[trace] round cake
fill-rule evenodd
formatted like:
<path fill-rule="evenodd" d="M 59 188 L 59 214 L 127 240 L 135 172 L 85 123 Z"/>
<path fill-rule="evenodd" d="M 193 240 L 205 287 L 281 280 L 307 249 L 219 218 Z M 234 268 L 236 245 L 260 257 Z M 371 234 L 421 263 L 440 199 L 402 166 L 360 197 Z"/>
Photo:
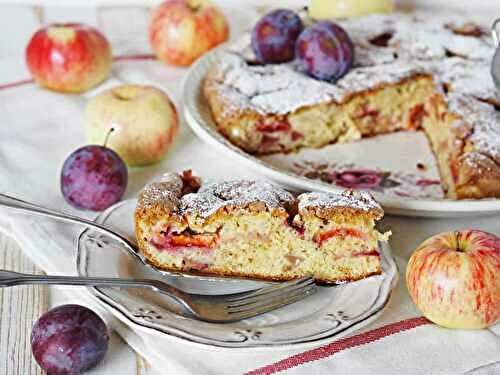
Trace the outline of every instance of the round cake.
<path fill-rule="evenodd" d="M 422 130 L 427 137 L 438 163 L 443 188 L 448 198 L 456 199 L 500 197 L 500 116 L 497 110 L 500 106 L 500 95 L 494 86 L 490 74 L 490 63 L 495 49 L 486 27 L 464 20 L 425 15 L 397 14 L 375 15 L 337 21 L 351 37 L 355 47 L 354 67 L 342 78 L 334 83 L 314 79 L 301 71 L 296 61 L 279 64 L 258 64 L 252 53 L 248 34 L 227 49 L 206 76 L 204 92 L 219 131 L 233 143 L 252 154 L 264 154 L 295 151 L 304 147 L 319 148 L 329 144 L 348 142 L 389 132 Z"/>

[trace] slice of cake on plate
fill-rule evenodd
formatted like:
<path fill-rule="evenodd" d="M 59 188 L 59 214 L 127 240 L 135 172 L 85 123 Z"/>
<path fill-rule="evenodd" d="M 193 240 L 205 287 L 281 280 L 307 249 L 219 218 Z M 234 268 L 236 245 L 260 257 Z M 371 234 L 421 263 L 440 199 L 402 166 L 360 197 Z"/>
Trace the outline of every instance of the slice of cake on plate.
<path fill-rule="evenodd" d="M 415 14 L 389 14 L 346 19 L 337 21 L 348 33 L 354 46 L 354 63 L 350 71 L 335 83 L 318 80 L 304 73 L 296 60 L 280 64 L 259 64 L 251 48 L 248 34 L 224 52 L 207 75 L 203 90 L 218 130 L 233 143 L 250 153 L 259 155 L 280 152 L 292 152 L 304 147 L 320 148 L 328 144 L 350 142 L 366 137 L 403 130 L 423 130 L 429 140 L 438 163 L 446 196 L 453 199 L 500 197 L 500 95 L 494 86 L 490 74 L 490 64 L 495 48 L 486 28 L 463 19 Z"/>
<path fill-rule="evenodd" d="M 270 280 L 285 280 L 312 275 L 320 282 L 338 283 L 356 280 L 381 273 L 379 241 L 386 241 L 389 234 L 381 234 L 375 228 L 375 224 L 384 214 L 379 204 L 367 193 L 348 191 L 341 193 L 306 193 L 296 197 L 290 193 L 270 183 L 244 180 L 215 183 L 203 183 L 189 172 L 181 174 L 170 173 L 145 187 L 139 198 L 135 215 L 136 234 L 139 247 L 150 263 L 160 269 L 182 272 L 196 272 L 209 275 L 234 276 Z"/>

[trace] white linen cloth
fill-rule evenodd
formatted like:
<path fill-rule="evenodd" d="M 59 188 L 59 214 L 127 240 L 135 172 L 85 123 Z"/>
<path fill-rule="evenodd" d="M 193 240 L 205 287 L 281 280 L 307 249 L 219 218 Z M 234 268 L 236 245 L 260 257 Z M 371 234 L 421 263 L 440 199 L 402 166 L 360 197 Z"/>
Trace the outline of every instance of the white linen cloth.
<path fill-rule="evenodd" d="M 89 218 L 95 214 L 75 210 L 66 204 L 59 191 L 59 172 L 64 159 L 77 148 L 85 144 L 82 128 L 82 114 L 87 99 L 100 91 L 123 82 L 155 85 L 164 89 L 180 109 L 180 86 L 186 70 L 167 67 L 158 61 L 130 61 L 114 62 L 112 77 L 96 89 L 83 95 L 66 95 L 49 92 L 31 84 L 0 90 L 0 191 L 56 209 L 61 209 Z M 500 366 L 489 366 L 500 361 L 500 326 L 489 330 L 471 331 L 449 330 L 432 325 L 424 325 L 417 328 L 387 336 L 365 345 L 360 343 L 316 361 L 308 361 L 313 357 L 305 355 L 306 363 L 287 370 L 288 374 L 369 374 L 373 373 L 394 374 L 459 374 L 479 368 L 482 375 L 500 370 Z M 260 368 L 315 347 L 311 345 L 306 348 L 238 349 L 214 348 L 186 342 L 176 338 L 169 338 L 170 345 L 158 347 L 156 337 L 124 320 L 118 320 L 84 289 L 66 288 L 70 298 L 93 308 L 137 351 L 161 374 L 236 374 Z M 14 237 L 24 251 L 37 265 L 50 274 L 75 274 L 75 253 L 76 237 L 81 228 L 32 217 L 0 209 L 0 228 Z M 172 149 L 164 161 L 155 166 L 129 169 L 129 184 L 126 197 L 134 197 L 144 184 L 165 171 L 191 168 L 201 175 L 220 178 L 257 177 L 254 173 L 217 154 L 193 135 L 183 122 L 180 133 Z M 381 226 L 394 232 L 391 242 L 402 276 L 409 255 L 418 243 L 433 234 L 446 230 L 472 227 L 500 234 L 500 216 L 454 220 L 418 219 L 391 217 L 385 218 Z M 143 27 L 147 22 L 146 12 L 120 9 L 116 12 L 131 12 L 126 19 L 114 16 L 108 7 L 101 26 L 113 43 L 115 55 L 150 53 Z M 410 301 L 402 277 L 388 306 L 381 318 L 362 332 L 406 319 L 420 316 Z M 240 8 L 225 9 L 230 16 L 233 36 L 252 23 L 256 15 L 254 11 Z M 2 76 L 2 72 L 17 72 L 16 79 L 25 74 L 22 58 L 0 60 L 0 84 L 9 82 L 10 76 Z"/>

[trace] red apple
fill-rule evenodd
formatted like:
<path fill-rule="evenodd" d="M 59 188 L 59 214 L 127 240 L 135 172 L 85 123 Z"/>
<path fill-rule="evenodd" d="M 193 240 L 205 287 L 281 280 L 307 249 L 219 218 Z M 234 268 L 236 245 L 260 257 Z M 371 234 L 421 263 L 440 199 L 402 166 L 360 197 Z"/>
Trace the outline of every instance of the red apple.
<path fill-rule="evenodd" d="M 205 0 L 167 0 L 153 11 L 149 29 L 149 38 L 152 47 L 159 59 L 169 64 L 181 66 L 187 66 L 208 50 L 227 40 L 229 33 L 229 27 L 225 17 L 220 11 Z"/>
<path fill-rule="evenodd" d="M 67 92 L 80 92 L 88 90 L 103 81 L 110 73 L 112 60 L 111 47 L 104 35 L 94 28 L 80 24 L 68 23 L 64 24 L 52 24 L 37 31 L 30 40 L 26 50 L 26 61 L 29 69 L 34 79 L 39 85 L 56 91 Z"/>
<path fill-rule="evenodd" d="M 431 237 L 420 245 L 410 258 L 406 273 L 407 286 L 412 300 L 427 318 L 437 324 L 449 328 L 478 329 L 488 327 L 500 321 L 500 238 L 492 234 L 476 230 L 464 230 L 455 232 L 447 232 Z"/>

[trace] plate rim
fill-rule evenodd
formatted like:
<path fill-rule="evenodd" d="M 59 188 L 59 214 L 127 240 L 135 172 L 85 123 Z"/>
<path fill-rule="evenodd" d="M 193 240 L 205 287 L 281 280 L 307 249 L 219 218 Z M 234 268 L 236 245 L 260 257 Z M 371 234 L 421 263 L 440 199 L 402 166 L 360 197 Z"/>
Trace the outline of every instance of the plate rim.
<path fill-rule="evenodd" d="M 255 349 L 261 349 L 265 350 L 276 349 L 297 348 L 302 346 L 319 345 L 326 342 L 331 342 L 332 338 L 340 338 L 344 337 L 348 334 L 354 332 L 378 319 L 385 310 L 392 297 L 394 289 L 399 280 L 399 270 L 394 258 L 390 244 L 385 242 L 386 251 L 385 249 L 384 254 L 391 272 L 388 277 L 392 277 L 388 280 L 388 289 L 386 298 L 378 307 L 363 318 L 347 325 L 342 329 L 320 338 L 289 343 L 260 343 L 257 341 L 249 341 L 249 343 L 244 345 L 231 345 L 231 343 L 224 345 L 222 341 L 195 335 L 183 330 L 146 321 L 138 321 L 125 306 L 115 301 L 98 287 L 92 287 L 88 288 L 92 295 L 96 298 L 121 321 L 125 320 L 140 329 L 149 334 L 166 335 L 171 338 L 200 347 L 207 348 L 224 348 L 236 350 Z M 78 276 L 87 276 L 84 271 L 87 269 L 88 262 L 83 258 L 86 258 L 83 239 L 93 229 L 87 228 L 80 233 L 77 240 L 77 248 L 76 265 Z M 117 209 L 125 205 L 133 203 L 136 199 L 127 199 L 114 205 L 97 215 L 94 221 L 101 224 Z"/>
<path fill-rule="evenodd" d="M 341 191 L 345 189 L 299 176 L 291 172 L 280 169 L 245 152 L 231 143 L 208 124 L 199 108 L 198 99 L 201 93 L 197 85 L 192 82 L 199 82 L 199 76 L 205 76 L 209 67 L 227 47 L 221 46 L 207 53 L 197 60 L 189 69 L 182 83 L 182 112 L 188 125 L 198 137 L 211 146 L 217 151 L 235 158 L 242 164 L 271 179 L 294 189 L 305 190 L 318 190 L 328 192 Z M 494 198 L 454 200 L 446 199 L 401 199 L 386 197 L 376 197 L 386 212 L 405 216 L 446 217 L 453 217 L 457 214 L 482 215 L 493 215 L 500 213 L 500 198 Z"/>

